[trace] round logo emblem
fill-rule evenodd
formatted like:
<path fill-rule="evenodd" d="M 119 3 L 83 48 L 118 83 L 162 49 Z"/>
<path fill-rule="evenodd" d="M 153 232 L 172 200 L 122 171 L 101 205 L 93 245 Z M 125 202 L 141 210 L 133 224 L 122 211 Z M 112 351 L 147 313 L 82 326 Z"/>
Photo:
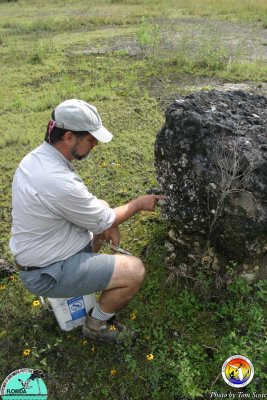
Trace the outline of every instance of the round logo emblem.
<path fill-rule="evenodd" d="M 48 398 L 47 393 L 47 389 L 45 384 L 42 379 L 44 377 L 44 373 L 40 370 L 36 370 L 25 368 L 14 371 L 8 375 L 2 384 L 0 394 L 3 400 L 45 400 Z"/>
<path fill-rule="evenodd" d="M 234 355 L 225 361 L 222 367 L 222 375 L 225 382 L 230 386 L 238 388 L 243 387 L 249 384 L 253 378 L 254 374 L 254 369 L 253 365 L 249 359 L 243 356 L 239 355 Z"/>

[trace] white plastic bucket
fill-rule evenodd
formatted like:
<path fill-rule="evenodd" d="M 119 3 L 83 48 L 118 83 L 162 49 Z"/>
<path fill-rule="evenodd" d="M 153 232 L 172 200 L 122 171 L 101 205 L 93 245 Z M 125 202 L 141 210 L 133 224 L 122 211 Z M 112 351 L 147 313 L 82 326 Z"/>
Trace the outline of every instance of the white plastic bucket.
<path fill-rule="evenodd" d="M 83 325 L 87 314 L 90 309 L 96 305 L 95 293 L 87 295 L 77 297 L 67 298 L 47 298 L 47 300 L 50 304 L 56 318 L 61 329 L 65 331 L 69 331 L 78 326 Z M 41 299 L 42 303 L 44 301 Z"/>

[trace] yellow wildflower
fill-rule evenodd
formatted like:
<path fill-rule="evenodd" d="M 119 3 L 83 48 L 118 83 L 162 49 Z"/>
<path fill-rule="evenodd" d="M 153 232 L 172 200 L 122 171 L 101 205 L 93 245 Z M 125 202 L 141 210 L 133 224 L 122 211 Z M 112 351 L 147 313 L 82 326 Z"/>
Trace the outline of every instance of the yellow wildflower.
<path fill-rule="evenodd" d="M 154 355 L 151 353 L 146 356 L 146 357 L 148 361 L 152 361 L 154 359 Z"/>
<path fill-rule="evenodd" d="M 115 325 L 111 325 L 109 328 L 110 331 L 115 331 L 116 329 Z"/>
<path fill-rule="evenodd" d="M 14 275 L 10 275 L 9 279 L 13 282 L 17 281 L 16 277 Z"/>
<path fill-rule="evenodd" d="M 95 352 L 95 347 L 94 345 L 91 349 L 92 352 Z"/>
<path fill-rule="evenodd" d="M 203 262 L 208 262 L 209 260 L 209 256 L 204 256 L 202 259 Z"/>
<path fill-rule="evenodd" d="M 3 283 L 0 287 L 0 290 L 2 290 L 6 289 L 7 286 L 4 284 Z"/>
<path fill-rule="evenodd" d="M 132 312 L 130 316 L 131 320 L 135 320 L 137 317 L 137 315 L 135 314 L 137 314 L 135 310 L 134 312 Z"/>
<path fill-rule="evenodd" d="M 27 357 L 28 356 L 30 355 L 31 351 L 31 349 L 25 349 L 23 352 L 23 356 Z"/>
<path fill-rule="evenodd" d="M 87 344 L 88 343 L 86 339 L 85 338 L 82 342 L 82 344 L 83 346 Z"/>
<path fill-rule="evenodd" d="M 33 306 L 36 307 L 41 305 L 39 304 L 41 304 L 39 300 L 34 300 L 32 303 Z"/>
<path fill-rule="evenodd" d="M 112 369 L 110 373 L 112 376 L 117 375 L 118 374 L 118 370 L 114 369 Z"/>

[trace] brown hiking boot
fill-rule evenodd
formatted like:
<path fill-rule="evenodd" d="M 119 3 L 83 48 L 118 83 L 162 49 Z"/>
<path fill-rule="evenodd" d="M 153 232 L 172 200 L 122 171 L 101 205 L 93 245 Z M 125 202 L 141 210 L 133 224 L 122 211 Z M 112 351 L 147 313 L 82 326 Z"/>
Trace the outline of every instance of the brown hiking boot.
<path fill-rule="evenodd" d="M 87 316 L 84 324 L 82 328 L 82 332 L 86 337 L 94 340 L 101 341 L 112 344 L 130 344 L 137 337 L 137 333 L 128 328 L 124 325 L 116 321 L 115 316 L 106 321 L 102 321 L 95 319 L 91 317 L 89 312 Z"/>

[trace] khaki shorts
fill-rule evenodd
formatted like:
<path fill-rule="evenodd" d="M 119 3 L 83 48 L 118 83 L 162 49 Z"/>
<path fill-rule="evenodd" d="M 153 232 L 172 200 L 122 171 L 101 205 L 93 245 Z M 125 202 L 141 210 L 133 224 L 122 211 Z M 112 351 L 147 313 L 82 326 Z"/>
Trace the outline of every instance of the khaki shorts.
<path fill-rule="evenodd" d="M 115 262 L 115 255 L 96 254 L 92 253 L 90 243 L 86 248 L 65 260 L 54 263 L 46 267 L 30 271 L 20 271 L 20 276 L 23 284 L 29 291 L 38 296 L 57 298 L 63 298 L 80 296 L 100 291 L 106 289 L 111 279 L 114 270 Z"/>

